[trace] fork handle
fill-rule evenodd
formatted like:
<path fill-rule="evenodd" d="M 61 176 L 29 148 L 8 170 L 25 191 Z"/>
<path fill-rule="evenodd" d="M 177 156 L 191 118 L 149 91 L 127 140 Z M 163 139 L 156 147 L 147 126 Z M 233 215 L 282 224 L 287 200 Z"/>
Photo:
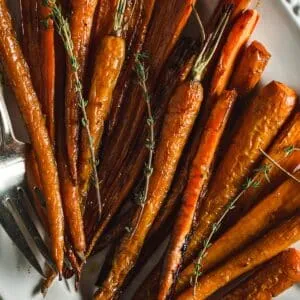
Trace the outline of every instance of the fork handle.
<path fill-rule="evenodd" d="M 9 114 L 7 108 L 4 98 L 3 93 L 3 86 L 2 88 L 0 84 L 0 130 L 2 138 L 2 145 L 7 145 L 9 144 L 15 139 L 14 136 L 11 123 Z"/>

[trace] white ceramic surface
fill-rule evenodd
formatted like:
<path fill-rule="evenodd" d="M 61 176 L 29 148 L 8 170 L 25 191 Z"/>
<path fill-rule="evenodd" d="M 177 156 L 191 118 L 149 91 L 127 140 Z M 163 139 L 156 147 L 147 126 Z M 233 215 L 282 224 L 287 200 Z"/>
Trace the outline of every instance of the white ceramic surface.
<path fill-rule="evenodd" d="M 253 37 L 263 42 L 273 54 L 272 59 L 263 77 L 263 84 L 275 79 L 288 84 L 297 90 L 300 96 L 300 18 L 295 12 L 300 4 L 300 0 L 261 0 L 259 10 L 262 16 L 262 19 Z M 27 263 L 23 257 L 7 237 L 5 232 L 0 227 L 0 300 L 17 300 L 42 299 L 41 294 L 33 295 L 34 288 L 40 280 L 39 276 Z M 93 284 L 95 281 L 103 255 L 101 254 L 90 260 L 84 271 L 82 283 L 81 284 L 80 293 L 75 293 L 72 282 L 69 283 L 70 287 L 69 292 L 64 282 L 56 283 L 47 295 L 46 299 L 51 300 L 56 300 L 60 299 L 69 300 L 90 299 L 93 292 Z M 24 127 L 18 116 L 16 108 L 12 98 L 8 96 L 9 102 L 9 106 L 14 124 L 17 136 L 24 138 Z M 283 300 L 296 300 L 300 299 L 300 287 L 294 287 L 277 298 Z M 216 1 L 214 0 L 199 0 L 203 9 L 199 11 L 211 11 Z M 138 282 L 135 282 L 130 289 L 122 298 L 129 300 Z M 18 0 L 8 0 L 9 5 L 16 10 Z M 147 274 L 147 269 L 139 276 L 140 283 Z M 145 267 L 148 268 L 158 259 L 154 257 L 152 261 Z M 300 16 L 300 7 L 298 13 Z"/>

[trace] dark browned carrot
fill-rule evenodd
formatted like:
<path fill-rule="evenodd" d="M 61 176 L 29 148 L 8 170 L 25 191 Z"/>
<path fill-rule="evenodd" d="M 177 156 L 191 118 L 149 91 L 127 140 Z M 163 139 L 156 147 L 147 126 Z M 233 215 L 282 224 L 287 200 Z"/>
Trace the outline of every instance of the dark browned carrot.
<path fill-rule="evenodd" d="M 40 99 L 42 89 L 41 72 L 40 52 L 39 45 L 39 20 L 37 6 L 37 0 L 21 0 L 22 26 L 22 47 L 27 62 L 29 66 L 30 72 L 35 90 Z"/>
<path fill-rule="evenodd" d="M 274 192 L 269 195 L 225 233 L 215 242 L 211 246 L 202 262 L 202 272 L 206 272 L 222 262 L 241 249 L 250 243 L 268 229 L 277 224 L 284 219 L 292 216 L 297 212 L 300 207 L 300 185 L 292 179 L 289 179 L 277 188 Z M 180 275 L 176 287 L 176 293 L 180 293 L 183 289 L 188 287 L 194 275 L 195 269 L 195 265 L 193 262 L 183 270 Z"/>
<path fill-rule="evenodd" d="M 278 132 L 291 114 L 295 107 L 297 100 L 297 96 L 294 90 L 281 83 L 273 81 L 261 90 L 259 94 L 254 98 L 242 117 L 240 126 L 234 137 L 230 146 L 217 169 L 206 198 L 203 201 L 196 230 L 193 234 L 185 255 L 185 262 L 190 262 L 202 246 L 203 242 L 209 234 L 214 223 L 218 221 L 226 206 L 241 190 L 244 183 L 261 156 L 260 148 L 267 149 Z"/>
<path fill-rule="evenodd" d="M 265 157 L 257 169 L 254 178 L 255 181 L 260 183 L 259 187 L 248 189 L 240 199 L 235 208 L 228 216 L 224 222 L 225 228 L 235 223 L 240 218 L 255 204 L 263 197 L 265 196 L 286 179 L 286 175 L 276 167 Z M 268 152 L 268 153 L 275 161 L 279 162 L 282 167 L 292 173 L 298 166 L 300 162 L 300 151 L 295 151 L 289 154 L 285 153 L 287 148 L 291 147 L 300 148 L 300 138 L 299 134 L 300 130 L 300 114 L 298 111 L 286 125 L 284 129 L 277 138 L 276 138 Z"/>
<path fill-rule="evenodd" d="M 122 31 L 124 12 L 126 5 L 126 1 L 119 1 L 116 10 L 114 24 L 114 29 L 111 35 L 106 35 L 101 42 L 99 50 L 97 54 L 91 86 L 89 93 L 89 100 L 86 109 L 89 131 L 87 131 L 87 126 L 83 128 L 81 137 L 79 167 L 79 187 L 81 196 L 85 199 L 88 191 L 91 177 L 93 171 L 93 167 L 91 163 L 92 158 L 92 154 L 90 150 L 90 144 L 92 144 L 95 153 L 97 153 L 100 145 L 104 129 L 104 123 L 107 119 L 109 114 L 112 100 L 112 96 L 125 59 L 125 41 L 122 35 Z M 92 138 L 92 143 L 89 142 Z"/>
<path fill-rule="evenodd" d="M 216 68 L 214 74 L 211 85 L 210 96 L 213 97 L 220 95 L 226 88 L 228 84 L 233 71 L 234 66 L 236 59 L 240 52 L 247 42 L 250 36 L 255 28 L 259 18 L 257 11 L 253 10 L 247 10 L 238 18 L 233 27 L 229 35 L 223 48 Z"/>
<path fill-rule="evenodd" d="M 176 219 L 166 255 L 164 259 L 164 263 L 161 278 L 160 286 L 158 295 L 158 299 L 167 299 L 171 294 L 179 269 L 181 263 L 184 246 L 188 239 L 192 226 L 197 206 L 199 205 L 198 200 L 206 185 L 211 172 L 211 168 L 219 143 L 227 122 L 233 104 L 237 95 L 235 91 L 224 91 L 217 100 L 202 134 L 196 155 L 193 161 L 189 175 L 188 182 L 183 195 L 183 200 Z"/>
<path fill-rule="evenodd" d="M 244 282 L 224 297 L 222 298 L 225 300 L 254 300 L 271 299 L 279 295 L 293 285 L 300 282 L 300 251 L 293 249 L 288 249 L 278 255 L 268 262 L 259 270 L 252 275 Z"/>
<path fill-rule="evenodd" d="M 40 108 L 39 102 L 33 87 L 31 79 L 29 74 L 29 70 L 15 36 L 10 16 L 6 6 L 5 0 L 0 0 L 0 55 L 4 68 L 6 74 L 10 82 L 26 125 L 36 157 L 42 182 L 43 192 L 46 199 L 49 228 L 52 243 L 51 247 L 53 258 L 57 266 L 58 270 L 61 274 L 64 254 L 63 250 L 64 246 L 64 223 L 61 199 L 59 188 L 59 182 L 56 165 L 49 136 L 45 124 L 44 118 Z"/>
<path fill-rule="evenodd" d="M 54 103 L 55 91 L 55 55 L 54 32 L 54 28 L 53 21 L 49 17 L 51 10 L 40 3 L 39 4 L 39 18 L 41 26 L 40 27 L 40 43 L 39 45 L 40 53 L 41 81 L 41 91 L 40 100 L 42 104 L 43 113 L 45 114 L 46 118 L 46 122 L 49 133 L 49 135 L 53 145 L 55 144 L 55 107 Z"/>
<path fill-rule="evenodd" d="M 296 242 L 300 240 L 300 218 L 298 214 L 297 216 L 293 217 L 281 224 L 261 238 L 233 257 L 226 262 L 209 273 L 199 278 L 197 285 L 186 290 L 176 298 L 177 300 L 190 299 L 205 299 L 219 289 L 234 279 L 262 264 L 269 260 Z"/>
<path fill-rule="evenodd" d="M 144 145 L 146 130 L 144 115 L 146 107 L 144 101 L 140 101 L 141 95 L 139 88 L 133 86 L 126 107 L 126 113 L 116 128 L 111 138 L 114 142 L 112 146 L 107 146 L 103 154 L 103 160 L 100 167 L 99 177 L 102 182 L 102 199 L 105 206 L 103 210 L 103 216 L 100 222 L 95 208 L 96 203 L 90 198 L 88 202 L 89 206 L 86 211 L 87 229 L 87 235 L 89 239 L 89 253 L 112 217 L 116 213 L 123 201 L 131 190 L 143 167 L 148 150 L 141 146 L 138 155 L 134 160 L 131 154 L 137 137 L 139 145 Z M 181 32 L 191 12 L 191 6 L 194 2 L 194 0 L 185 1 L 184 3 L 173 0 L 163 0 L 156 3 L 156 7 L 145 42 L 144 51 L 149 54 L 151 64 L 148 83 L 150 93 L 152 93 L 157 78 L 178 37 L 175 33 Z M 170 13 L 173 20 L 170 27 L 166 20 L 164 10 Z M 166 103 L 161 103 L 162 110 L 166 108 Z M 136 133 L 143 128 L 143 134 Z M 160 124 L 161 116 L 156 122 Z M 130 176 L 126 175 L 130 172 Z"/>
<path fill-rule="evenodd" d="M 116 249 L 112 264 L 112 268 L 103 283 L 100 290 L 95 295 L 95 299 L 113 299 L 123 283 L 127 275 L 134 265 L 151 226 L 157 214 L 160 209 L 172 182 L 180 156 L 186 143 L 200 109 L 203 98 L 203 88 L 201 82 L 205 73 L 206 68 L 212 57 L 230 17 L 231 8 L 227 8 L 215 33 L 209 37 L 191 71 L 191 75 L 190 79 L 179 85 L 176 89 L 169 103 L 163 125 L 159 143 L 156 152 L 153 167 L 153 173 L 149 181 L 149 185 L 145 203 L 141 209 L 141 212 L 137 212 L 134 217 L 131 224 L 132 232 L 125 235 Z"/>
<path fill-rule="evenodd" d="M 79 80 L 82 81 L 84 77 L 87 59 L 87 55 L 93 21 L 94 14 L 98 0 L 92 0 L 88 1 L 84 0 L 72 0 L 71 2 L 72 12 L 70 22 L 70 26 L 73 45 L 73 49 L 74 55 L 77 59 Z M 66 132 L 67 161 L 72 180 L 75 182 L 77 181 L 78 145 L 79 139 L 79 128 L 80 124 L 79 120 L 78 101 L 78 95 L 75 86 L 73 64 L 68 60 L 66 80 L 65 101 L 66 108 L 65 112 Z"/>
<path fill-rule="evenodd" d="M 241 96 L 245 96 L 252 90 L 253 90 L 259 81 L 267 65 L 271 55 L 267 50 L 261 43 L 257 41 L 253 41 L 250 46 L 246 48 L 235 70 L 234 69 L 232 80 L 231 78 L 230 88 L 236 89 Z"/>

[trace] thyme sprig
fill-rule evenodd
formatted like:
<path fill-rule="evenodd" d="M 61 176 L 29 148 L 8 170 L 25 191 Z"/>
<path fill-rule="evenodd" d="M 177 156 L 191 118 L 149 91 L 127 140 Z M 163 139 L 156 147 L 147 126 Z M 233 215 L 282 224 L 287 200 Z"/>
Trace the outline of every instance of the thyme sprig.
<path fill-rule="evenodd" d="M 294 153 L 296 151 L 300 151 L 300 148 L 295 147 L 294 145 L 291 145 L 289 146 L 285 148 L 284 147 L 285 156 L 287 157 Z"/>
<path fill-rule="evenodd" d="M 137 221 L 133 230 L 131 230 L 132 235 L 134 234 L 140 222 L 148 196 L 150 179 L 153 173 L 153 159 L 155 147 L 155 142 L 154 123 L 155 125 L 154 117 L 152 112 L 151 103 L 151 97 L 148 90 L 147 83 L 148 75 L 148 71 L 145 67 L 144 60 L 148 58 L 148 55 L 145 53 L 141 53 L 136 56 L 135 63 L 135 69 L 139 85 L 142 91 L 144 100 L 146 102 L 147 112 L 147 116 L 148 136 L 145 145 L 149 152 L 147 161 L 146 162 L 144 172 L 145 180 L 145 184 L 144 189 L 140 192 L 139 196 L 138 203 L 141 207 L 139 215 Z"/>
<path fill-rule="evenodd" d="M 89 146 L 91 157 L 91 162 L 93 170 L 93 178 L 95 185 L 96 193 L 96 197 L 98 202 L 99 208 L 99 214 L 101 217 L 102 211 L 101 196 L 100 191 L 100 187 L 98 175 L 97 170 L 97 163 L 95 151 L 93 144 L 93 138 L 91 135 L 88 117 L 87 116 L 86 108 L 88 101 L 84 99 L 83 94 L 83 89 L 82 84 L 80 80 L 79 73 L 79 64 L 73 50 L 74 47 L 71 35 L 70 27 L 67 18 L 64 17 L 61 8 L 57 4 L 55 0 L 43 0 L 43 5 L 49 8 L 51 12 L 48 18 L 51 18 L 59 35 L 62 40 L 65 50 L 68 56 L 69 60 L 73 73 L 74 82 L 75 90 L 78 96 L 78 104 L 81 110 L 82 116 L 81 122 L 87 133 Z"/>
<path fill-rule="evenodd" d="M 296 181 L 296 182 L 300 183 L 300 180 L 292 174 L 287 170 L 285 169 L 276 161 L 262 149 L 259 149 L 262 154 L 269 160 L 278 168 L 289 177 Z"/>
<path fill-rule="evenodd" d="M 227 205 L 224 212 L 218 221 L 212 225 L 212 229 L 207 239 L 203 243 L 203 247 L 201 251 L 195 264 L 194 273 L 191 278 L 190 283 L 194 288 L 194 295 L 195 291 L 199 277 L 203 274 L 202 269 L 202 263 L 207 253 L 207 252 L 211 245 L 211 241 L 213 237 L 218 231 L 222 223 L 222 222 L 229 212 L 235 208 L 235 205 L 248 189 L 253 188 L 258 188 L 262 182 L 257 181 L 253 178 L 248 178 L 244 184 L 242 185 L 242 189 L 240 193 L 231 201 Z M 264 174 L 266 180 L 270 183 L 269 173 L 275 165 L 277 167 L 284 173 L 296 181 L 300 183 L 299 179 L 285 169 L 269 155 L 263 150 L 259 149 L 262 154 L 269 160 L 270 160 L 273 165 L 269 164 L 264 164 L 259 168 L 255 170 L 255 174 L 260 173 Z M 286 154 L 286 156 L 290 156 L 294 151 L 299 151 L 300 149 L 292 145 L 283 149 Z"/>
<path fill-rule="evenodd" d="M 246 182 L 242 185 L 242 189 L 240 193 L 227 204 L 223 213 L 219 219 L 216 223 L 212 224 L 211 231 L 208 237 L 204 240 L 202 249 L 195 264 L 193 277 L 192 275 L 190 282 L 190 284 L 195 287 L 194 288 L 194 296 L 195 294 L 199 277 L 203 274 L 202 269 L 202 264 L 203 260 L 205 257 L 209 248 L 210 248 L 212 244 L 211 243 L 214 236 L 219 230 L 223 221 L 229 212 L 233 210 L 235 207 L 235 205 L 248 189 L 253 188 L 258 188 L 260 184 L 260 182 L 256 181 L 255 180 L 251 178 L 247 178 Z"/>

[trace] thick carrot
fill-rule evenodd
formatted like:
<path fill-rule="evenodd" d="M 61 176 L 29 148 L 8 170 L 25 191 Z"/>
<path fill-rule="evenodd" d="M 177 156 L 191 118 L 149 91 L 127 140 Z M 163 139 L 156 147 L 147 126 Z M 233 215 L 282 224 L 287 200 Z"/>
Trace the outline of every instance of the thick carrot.
<path fill-rule="evenodd" d="M 7 76 L 14 92 L 28 131 L 36 157 L 42 182 L 43 190 L 46 200 L 49 228 L 52 244 L 51 246 L 53 258 L 61 274 L 64 254 L 63 252 L 64 240 L 63 236 L 64 232 L 64 225 L 62 205 L 59 189 L 59 182 L 56 165 L 50 140 L 45 124 L 44 118 L 39 105 L 38 99 L 34 91 L 28 68 L 16 39 L 9 13 L 6 6 L 5 0 L 0 0 L 0 56 Z"/>
<path fill-rule="evenodd" d="M 218 99 L 213 109 L 202 134 L 197 152 L 192 164 L 187 185 L 184 192 L 181 206 L 174 227 L 169 244 L 162 271 L 160 287 L 158 295 L 158 299 L 167 299 L 170 295 L 181 263 L 184 246 L 188 239 L 192 226 L 197 206 L 199 205 L 198 200 L 201 193 L 207 183 L 216 152 L 222 135 L 226 125 L 232 107 L 237 95 L 235 91 L 225 91 Z"/>
<path fill-rule="evenodd" d="M 297 96 L 295 91 L 281 83 L 273 81 L 262 89 L 258 95 L 254 98 L 242 117 L 240 126 L 234 137 L 230 146 L 217 169 L 206 198 L 203 201 L 196 230 L 193 234 L 185 255 L 185 261 L 188 263 L 200 249 L 204 240 L 209 234 L 214 223 L 218 221 L 228 203 L 238 194 L 247 178 L 250 174 L 255 165 L 261 157 L 261 153 L 259 149 L 267 149 L 295 107 L 297 100 Z"/>
<path fill-rule="evenodd" d="M 112 299 L 122 284 L 126 275 L 134 265 L 142 245 L 152 223 L 155 218 L 157 213 L 160 208 L 172 181 L 180 155 L 185 144 L 201 105 L 203 93 L 201 85 L 197 82 L 186 82 L 177 88 L 170 102 L 160 138 L 160 142 L 156 150 L 156 154 L 154 164 L 154 171 L 150 181 L 148 198 L 146 203 L 138 225 L 134 233 L 125 235 L 115 253 L 114 261 L 109 275 L 103 284 L 100 291 L 96 294 L 96 299 Z M 139 210 L 131 223 L 133 227 L 139 218 Z"/>
<path fill-rule="evenodd" d="M 144 146 L 146 131 L 146 120 L 144 119 L 146 106 L 144 101 L 140 101 L 141 97 L 141 93 L 138 87 L 133 86 L 126 107 L 126 113 L 124 112 L 124 117 L 115 129 L 114 133 L 111 137 L 113 143 L 104 150 L 103 157 L 99 172 L 99 177 L 103 184 L 102 195 L 102 200 L 105 205 L 102 216 L 102 220 L 99 222 L 97 213 L 95 210 L 96 201 L 88 201 L 88 208 L 86 212 L 86 218 L 87 222 L 86 226 L 89 239 L 89 251 L 90 253 L 95 243 L 132 188 L 141 171 L 144 166 L 144 161 L 147 154 L 147 149 L 142 146 L 137 154 L 134 150 L 136 138 L 138 138 L 138 144 Z M 149 60 L 150 64 L 148 85 L 149 93 L 153 92 L 155 83 L 166 60 L 174 46 L 178 36 L 174 40 L 174 33 L 181 32 L 191 12 L 191 5 L 195 0 L 184 1 L 184 3 L 173 0 L 171 1 L 164 0 L 156 2 L 156 7 L 145 42 L 144 51 L 148 53 L 151 59 Z M 163 12 L 164 9 L 170 13 L 173 19 L 171 28 L 166 22 L 165 14 Z M 168 98 L 166 101 L 153 108 L 160 112 L 165 109 Z M 160 118 L 156 120 L 156 124 L 161 124 L 162 117 L 160 114 Z M 143 128 L 143 134 L 136 134 Z"/>
<path fill-rule="evenodd" d="M 258 300 L 263 298 L 266 299 L 271 299 L 279 295 L 294 284 L 300 282 L 300 251 L 293 249 L 288 249 L 275 257 L 264 265 L 261 270 L 259 270 L 252 275 L 244 282 L 224 297 L 222 298 L 225 300 Z"/>
<path fill-rule="evenodd" d="M 70 22 L 70 27 L 73 44 L 73 48 L 74 56 L 77 58 L 79 79 L 81 81 L 83 80 L 87 61 L 87 55 L 91 32 L 94 14 L 98 0 L 92 0 L 88 1 L 84 0 L 71 0 L 72 12 Z M 65 112 L 66 130 L 66 141 L 68 165 L 72 180 L 76 182 L 77 180 L 78 144 L 79 140 L 79 128 L 80 124 L 79 120 L 78 101 L 77 92 L 74 83 L 74 74 L 72 62 L 68 61 L 67 68 L 65 98 L 65 102 L 66 108 Z"/>
<path fill-rule="evenodd" d="M 192 69 L 190 79 L 180 84 L 176 89 L 169 103 L 166 116 L 164 120 L 159 142 L 156 152 L 153 167 L 153 173 L 149 181 L 148 191 L 146 201 L 140 213 L 139 210 L 132 220 L 132 225 L 133 231 L 125 235 L 116 249 L 111 270 L 102 285 L 100 290 L 96 294 L 95 299 L 113 299 L 115 295 L 122 285 L 127 275 L 136 262 L 149 230 L 159 211 L 170 187 L 182 152 L 193 126 L 200 109 L 203 98 L 203 88 L 201 82 L 204 76 L 207 65 L 210 61 L 230 17 L 231 9 L 229 8 L 221 19 L 218 27 L 213 36 L 208 39 Z"/>
<path fill-rule="evenodd" d="M 232 80 L 231 78 L 230 88 L 236 89 L 238 93 L 242 96 L 248 95 L 250 91 L 253 90 L 259 81 L 271 57 L 271 55 L 267 50 L 261 43 L 257 41 L 253 41 L 250 46 L 246 48 L 235 70 L 234 69 Z"/>
<path fill-rule="evenodd" d="M 300 185 L 292 179 L 285 182 L 256 206 L 236 224 L 220 237 L 209 249 L 206 256 L 202 262 L 202 272 L 206 272 L 222 262 L 236 252 L 252 242 L 255 238 L 274 225 L 282 220 L 295 214 L 300 207 Z M 196 264 L 192 263 L 183 270 L 180 275 L 176 287 L 176 293 L 180 292 L 189 285 L 194 274 Z"/>
<path fill-rule="evenodd" d="M 95 64 L 95 68 L 92 80 L 92 83 L 89 94 L 89 100 L 86 108 L 87 116 L 89 123 L 90 136 L 93 141 L 92 145 L 93 145 L 95 153 L 97 153 L 100 145 L 102 136 L 104 129 L 104 123 L 108 117 L 112 100 L 112 94 L 125 59 L 125 40 L 121 37 L 111 35 L 106 37 L 102 40 Z M 83 198 L 85 198 L 88 191 L 91 176 L 93 169 L 91 163 L 91 154 L 89 146 L 89 137 L 85 128 L 84 128 L 82 132 L 80 157 L 79 162 L 79 179 L 80 193 Z"/>
<path fill-rule="evenodd" d="M 219 289 L 236 278 L 264 263 L 278 254 L 296 242 L 300 240 L 300 218 L 298 214 L 297 216 L 293 217 L 281 224 L 261 238 L 233 257 L 223 264 L 204 276 L 199 278 L 197 285 L 188 289 L 178 296 L 176 299 L 180 300 L 187 299 L 193 299 L 193 297 L 198 300 L 205 299 Z"/>
<path fill-rule="evenodd" d="M 272 191 L 286 179 L 286 175 L 276 167 L 265 157 L 257 169 L 254 178 L 255 182 L 261 182 L 258 188 L 251 188 L 247 190 L 236 205 L 234 210 L 228 216 L 224 222 L 225 228 L 235 223 L 240 218 L 255 204 L 263 197 Z M 271 147 L 268 151 L 268 153 L 275 161 L 279 162 L 282 167 L 292 173 L 300 165 L 300 151 L 295 151 L 288 155 L 285 150 L 292 146 L 298 148 L 300 147 L 300 138 L 299 134 L 300 130 L 300 114 L 298 111 L 293 118 L 288 122 L 283 130 L 273 143 Z"/>
<path fill-rule="evenodd" d="M 242 48 L 244 47 L 252 33 L 255 28 L 259 18 L 257 11 L 253 10 L 248 10 L 242 14 L 235 23 L 231 31 L 221 52 L 221 55 L 217 64 L 211 84 L 210 92 L 210 96 L 213 97 L 220 95 L 226 88 L 228 84 L 233 71 L 236 60 Z"/>
<path fill-rule="evenodd" d="M 46 122 L 49 133 L 50 138 L 54 146 L 55 140 L 55 107 L 54 103 L 55 91 L 55 56 L 54 33 L 54 28 L 53 21 L 49 17 L 51 10 L 39 3 L 39 10 L 40 24 L 45 24 L 40 26 L 40 42 L 39 46 L 40 52 L 41 76 L 41 91 L 40 100 L 42 104 L 43 113 L 46 115 Z"/>

